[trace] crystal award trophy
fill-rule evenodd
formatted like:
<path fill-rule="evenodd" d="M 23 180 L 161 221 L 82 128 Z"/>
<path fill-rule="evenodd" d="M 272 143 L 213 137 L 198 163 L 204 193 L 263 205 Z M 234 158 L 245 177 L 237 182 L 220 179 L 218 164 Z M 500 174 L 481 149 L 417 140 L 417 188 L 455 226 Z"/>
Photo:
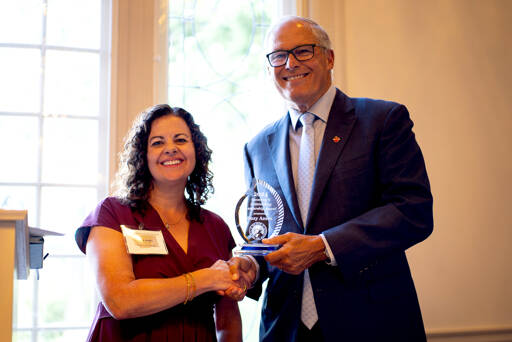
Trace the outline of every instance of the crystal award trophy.
<path fill-rule="evenodd" d="M 260 243 L 263 238 L 270 238 L 278 235 L 282 226 L 284 217 L 284 208 L 281 198 L 275 189 L 263 180 L 253 179 L 250 187 L 238 202 L 235 211 L 235 221 L 237 229 L 240 235 L 246 243 L 238 247 L 234 251 L 234 255 L 249 255 L 260 256 L 265 255 L 278 249 L 281 245 L 273 245 Z"/>

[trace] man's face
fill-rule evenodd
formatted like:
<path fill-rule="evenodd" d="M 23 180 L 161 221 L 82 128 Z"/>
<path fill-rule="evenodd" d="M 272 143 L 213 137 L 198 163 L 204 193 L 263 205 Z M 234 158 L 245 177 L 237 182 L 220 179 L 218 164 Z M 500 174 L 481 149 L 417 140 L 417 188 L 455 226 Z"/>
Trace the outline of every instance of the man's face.
<path fill-rule="evenodd" d="M 269 67 L 269 71 L 276 87 L 283 98 L 293 107 L 302 112 L 306 111 L 327 91 L 331 84 L 331 73 L 334 63 L 334 56 L 333 51 L 316 46 L 314 49 L 314 58 L 304 61 L 298 61 L 291 53 L 288 57 L 288 61 L 285 65 L 277 67 Z M 308 44 L 320 44 L 314 35 L 308 24 L 301 21 L 295 20 L 282 23 L 274 32 L 270 38 L 268 52 L 272 52 L 278 50 L 289 50 L 301 45 Z"/>

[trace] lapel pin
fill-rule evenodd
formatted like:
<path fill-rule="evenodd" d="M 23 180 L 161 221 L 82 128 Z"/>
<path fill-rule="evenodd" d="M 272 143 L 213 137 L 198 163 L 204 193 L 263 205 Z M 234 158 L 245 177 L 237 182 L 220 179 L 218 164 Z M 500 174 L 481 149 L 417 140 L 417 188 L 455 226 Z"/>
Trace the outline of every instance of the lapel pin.
<path fill-rule="evenodd" d="M 332 139 L 334 143 L 339 143 L 337 142 L 341 141 L 341 138 L 338 136 L 336 136 Z"/>

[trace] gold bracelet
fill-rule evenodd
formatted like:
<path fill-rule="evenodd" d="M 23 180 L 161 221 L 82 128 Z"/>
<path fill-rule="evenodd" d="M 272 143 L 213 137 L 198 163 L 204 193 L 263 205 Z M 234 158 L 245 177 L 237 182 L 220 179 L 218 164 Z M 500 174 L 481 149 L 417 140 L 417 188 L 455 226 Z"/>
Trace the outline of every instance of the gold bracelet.
<path fill-rule="evenodd" d="M 190 274 L 186 273 L 182 275 L 185 277 L 187 288 L 187 292 L 186 297 L 184 302 L 184 306 L 188 302 L 190 293 L 190 284 L 189 275 Z"/>
<path fill-rule="evenodd" d="M 194 277 L 193 278 L 192 273 L 188 273 L 191 283 L 192 290 L 190 296 L 189 301 L 191 301 L 195 296 L 196 289 L 196 285 Z"/>

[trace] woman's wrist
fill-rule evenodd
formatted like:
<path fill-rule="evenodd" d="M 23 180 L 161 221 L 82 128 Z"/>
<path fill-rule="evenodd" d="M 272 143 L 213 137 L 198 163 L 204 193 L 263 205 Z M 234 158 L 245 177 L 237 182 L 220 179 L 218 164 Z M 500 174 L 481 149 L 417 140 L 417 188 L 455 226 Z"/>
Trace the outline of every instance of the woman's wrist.
<path fill-rule="evenodd" d="M 185 277 L 186 283 L 186 297 L 184 303 L 185 305 L 189 302 L 195 297 L 196 293 L 196 283 L 194 277 L 191 273 L 186 273 L 182 275 Z"/>

